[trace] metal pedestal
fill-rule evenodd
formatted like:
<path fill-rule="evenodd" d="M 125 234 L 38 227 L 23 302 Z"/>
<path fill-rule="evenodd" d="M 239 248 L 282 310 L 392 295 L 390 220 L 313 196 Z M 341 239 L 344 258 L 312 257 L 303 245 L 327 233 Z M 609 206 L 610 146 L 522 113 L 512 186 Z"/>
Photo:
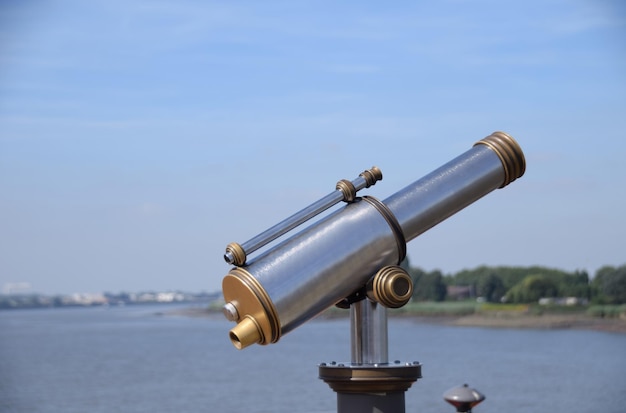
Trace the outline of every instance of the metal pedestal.
<path fill-rule="evenodd" d="M 399 361 L 388 362 L 387 308 L 366 298 L 350 305 L 351 349 L 351 363 L 322 363 L 319 367 L 319 377 L 327 383 L 337 394 L 337 413 L 405 413 L 405 392 L 417 379 L 421 378 L 421 365 L 417 362 L 403 363 Z"/>

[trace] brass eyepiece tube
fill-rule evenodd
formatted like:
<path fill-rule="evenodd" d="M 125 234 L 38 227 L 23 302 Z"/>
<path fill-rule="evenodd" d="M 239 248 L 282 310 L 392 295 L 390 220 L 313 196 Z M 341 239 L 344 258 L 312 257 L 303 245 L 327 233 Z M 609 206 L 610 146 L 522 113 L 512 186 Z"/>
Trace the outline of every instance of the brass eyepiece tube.
<path fill-rule="evenodd" d="M 381 202 L 375 198 L 364 196 L 354 200 L 250 260 L 232 268 L 223 280 L 222 288 L 225 301 L 224 312 L 227 318 L 238 323 L 230 332 L 231 342 L 240 349 L 256 343 L 267 344 L 276 342 L 284 335 L 363 287 L 382 268 L 399 264 L 405 258 L 407 242 L 495 189 L 503 187 L 524 174 L 526 161 L 520 147 L 514 139 L 502 132 L 496 132 L 479 141 L 468 151 Z M 409 293 L 403 277 L 392 270 L 371 291 L 388 306 L 400 305 Z"/>

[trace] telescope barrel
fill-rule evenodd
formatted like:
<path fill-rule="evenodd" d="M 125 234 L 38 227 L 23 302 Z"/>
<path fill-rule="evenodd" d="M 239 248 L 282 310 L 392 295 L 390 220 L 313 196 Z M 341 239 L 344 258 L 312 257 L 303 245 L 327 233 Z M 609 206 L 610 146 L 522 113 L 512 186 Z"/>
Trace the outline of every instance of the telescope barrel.
<path fill-rule="evenodd" d="M 224 258 L 227 263 L 237 265 L 241 265 L 245 264 L 248 254 L 254 252 L 300 225 L 323 212 L 342 201 L 352 202 L 356 196 L 356 193 L 362 189 L 373 185 L 378 181 L 382 179 L 382 173 L 376 166 L 363 172 L 356 178 L 352 181 L 342 180 L 337 183 L 335 191 L 329 194 L 312 204 L 240 245 L 232 243 L 227 246 Z"/>
<path fill-rule="evenodd" d="M 471 149 L 383 201 L 367 196 L 358 198 L 266 251 L 244 265 L 234 267 L 224 278 L 222 287 L 225 301 L 224 310 L 226 317 L 238 323 L 230 332 L 231 341 L 239 349 L 256 343 L 263 344 L 275 343 L 282 336 L 362 288 L 383 267 L 399 264 L 405 257 L 407 242 L 495 189 L 503 187 L 522 175 L 525 170 L 525 159 L 520 147 L 514 139 L 502 132 L 497 132 L 475 143 Z"/>
<path fill-rule="evenodd" d="M 246 255 L 254 252 L 298 226 L 324 211 L 343 200 L 343 195 L 340 190 L 336 190 L 295 214 L 263 232 L 241 245 L 241 248 L 245 251 Z M 227 263 L 232 264 L 236 263 L 235 255 L 228 249 L 225 253 L 225 259 Z"/>
<path fill-rule="evenodd" d="M 406 243 L 495 189 L 504 187 L 517 178 L 522 176 L 525 171 L 525 160 L 521 148 L 511 137 L 501 132 L 496 132 L 488 137 L 477 142 L 473 148 L 384 200 L 383 202 L 393 214 L 402 228 Z"/>

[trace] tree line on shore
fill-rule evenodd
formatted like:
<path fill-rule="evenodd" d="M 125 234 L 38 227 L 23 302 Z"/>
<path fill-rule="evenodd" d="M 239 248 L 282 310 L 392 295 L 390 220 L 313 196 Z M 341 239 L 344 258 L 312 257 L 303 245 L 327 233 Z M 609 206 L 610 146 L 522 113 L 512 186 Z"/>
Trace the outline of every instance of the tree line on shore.
<path fill-rule="evenodd" d="M 594 304 L 626 304 L 626 264 L 618 267 L 606 266 L 600 268 L 591 279 L 588 273 L 582 270 L 571 272 L 539 266 L 522 267 L 516 266 L 481 266 L 474 269 L 467 269 L 451 274 L 443 274 L 440 270 L 427 271 L 410 265 L 409 260 L 405 259 L 401 266 L 405 268 L 413 280 L 414 290 L 412 300 L 417 301 L 442 301 L 463 298 L 477 298 L 489 302 L 526 303 L 536 303 L 541 299 L 552 299 L 572 297 Z"/>

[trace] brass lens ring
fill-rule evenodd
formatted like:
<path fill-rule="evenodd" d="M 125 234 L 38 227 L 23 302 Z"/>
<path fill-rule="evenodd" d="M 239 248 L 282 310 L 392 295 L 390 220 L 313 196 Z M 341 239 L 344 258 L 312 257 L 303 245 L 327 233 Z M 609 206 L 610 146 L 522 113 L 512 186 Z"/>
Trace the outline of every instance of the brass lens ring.
<path fill-rule="evenodd" d="M 354 185 L 349 180 L 344 179 L 339 181 L 338 181 L 336 185 L 336 189 L 341 191 L 343 195 L 343 201 L 348 202 L 352 202 L 355 200 L 357 191 Z"/>
<path fill-rule="evenodd" d="M 387 207 L 387 206 L 374 197 L 368 196 L 364 196 L 362 199 L 370 204 L 377 209 L 379 213 L 383 216 L 391 228 L 396 240 L 399 255 L 397 264 L 401 263 L 406 258 L 406 240 L 402 229 L 396 218 L 393 214 Z"/>
<path fill-rule="evenodd" d="M 231 242 L 233 243 L 228 244 L 224 256 L 225 261 L 236 266 L 241 266 L 245 264 L 247 258 L 246 253 L 241 245 L 235 242 Z"/>
<path fill-rule="evenodd" d="M 520 146 L 512 137 L 505 133 L 497 131 L 475 143 L 475 145 L 482 144 L 487 146 L 495 152 L 500 159 L 504 168 L 505 178 L 500 188 L 502 188 L 523 175 L 526 167 L 525 158 Z"/>

